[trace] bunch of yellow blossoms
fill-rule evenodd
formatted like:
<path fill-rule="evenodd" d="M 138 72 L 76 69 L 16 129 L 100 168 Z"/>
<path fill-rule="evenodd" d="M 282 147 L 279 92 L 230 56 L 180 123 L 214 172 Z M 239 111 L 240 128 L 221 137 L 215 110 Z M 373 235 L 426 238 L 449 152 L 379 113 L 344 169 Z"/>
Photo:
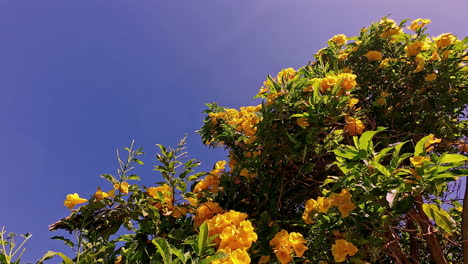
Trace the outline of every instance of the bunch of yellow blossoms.
<path fill-rule="evenodd" d="M 220 235 L 213 241 L 218 244 L 218 250 L 229 254 L 227 258 L 211 262 L 214 264 L 247 264 L 251 261 L 247 251 L 251 246 L 258 238 L 250 221 L 246 220 L 247 214 L 231 210 L 225 213 L 216 215 L 212 218 L 204 222 L 208 225 L 209 236 Z"/>
<path fill-rule="evenodd" d="M 352 244 L 352 243 L 347 241 L 343 239 L 339 239 L 335 241 L 335 244 L 333 244 L 331 250 L 333 255 L 336 262 L 342 262 L 346 260 L 347 255 L 352 256 L 354 256 L 357 252 L 358 251 L 357 247 Z"/>
<path fill-rule="evenodd" d="M 257 129 L 255 126 L 259 123 L 261 119 L 257 114 L 261 108 L 261 104 L 256 106 L 241 107 L 239 112 L 235 109 L 226 109 L 225 112 L 214 113 L 210 113 L 209 116 L 213 125 L 215 125 L 218 123 L 218 119 L 222 119 L 230 125 L 235 125 L 236 131 L 241 133 L 245 136 L 250 138 L 247 141 L 247 143 L 251 143 L 256 139 L 255 136 Z"/>
<path fill-rule="evenodd" d="M 273 247 L 275 254 L 279 261 L 283 264 L 288 263 L 292 261 L 292 256 L 293 250 L 297 257 L 303 257 L 304 252 L 309 248 L 303 244 L 308 242 L 303 238 L 302 234 L 295 232 L 288 233 L 287 231 L 283 229 L 275 235 L 275 237 L 270 241 L 270 245 Z"/>
<path fill-rule="evenodd" d="M 157 187 L 151 187 L 147 189 L 148 194 L 153 198 L 159 200 L 160 202 L 155 203 L 154 206 L 160 210 L 164 208 L 170 210 L 172 210 L 173 206 L 173 197 L 172 190 L 169 185 L 165 184 L 163 184 Z"/>
<path fill-rule="evenodd" d="M 342 95 L 343 93 L 348 91 L 357 86 L 356 78 L 357 76 L 353 74 L 349 73 L 341 73 L 337 75 L 329 75 L 323 78 L 315 78 L 311 80 L 319 82 L 320 86 L 320 91 L 322 94 L 326 92 L 328 90 L 336 85 L 340 85 L 343 89 L 338 92 L 338 95 Z M 314 87 L 310 86 L 306 86 L 308 87 L 304 88 L 304 92 L 312 92 Z"/>
<path fill-rule="evenodd" d="M 194 189 L 194 192 L 200 192 L 205 190 L 209 190 L 213 192 L 213 193 L 217 193 L 218 192 L 218 188 L 220 181 L 220 176 L 223 172 L 225 170 L 226 162 L 225 160 L 216 162 L 214 169 L 210 171 L 209 175 L 207 175 L 204 179 L 197 183 Z"/>
<path fill-rule="evenodd" d="M 381 20 L 379 24 L 383 29 L 383 33 L 380 34 L 380 37 L 383 38 L 388 38 L 393 36 L 399 34 L 403 33 L 403 29 L 397 26 L 395 21 L 391 19 L 385 18 Z"/>
<path fill-rule="evenodd" d="M 335 193 L 331 194 L 329 198 L 325 197 L 320 197 L 316 200 L 312 199 L 307 200 L 305 204 L 305 209 L 302 218 L 307 224 L 313 223 L 312 218 L 311 220 L 310 214 L 314 211 L 321 213 L 327 213 L 330 207 L 337 207 L 340 212 L 342 217 L 347 217 L 350 211 L 356 208 L 355 204 L 351 200 L 351 195 L 347 189 L 342 189 L 341 193 Z"/>

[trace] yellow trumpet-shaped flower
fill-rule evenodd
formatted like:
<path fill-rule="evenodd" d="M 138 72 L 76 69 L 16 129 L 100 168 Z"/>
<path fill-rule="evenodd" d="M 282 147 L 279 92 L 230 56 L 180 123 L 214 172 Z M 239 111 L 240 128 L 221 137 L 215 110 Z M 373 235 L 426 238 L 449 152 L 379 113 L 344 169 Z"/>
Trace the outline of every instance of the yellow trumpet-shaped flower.
<path fill-rule="evenodd" d="M 334 260 L 337 262 L 343 262 L 345 261 L 347 256 L 354 256 L 357 252 L 358 251 L 357 247 L 352 244 L 352 243 L 347 241 L 343 239 L 339 239 L 334 242 L 336 243 L 332 245 L 332 255 L 334 256 Z"/>
<path fill-rule="evenodd" d="M 345 44 L 346 44 L 347 40 L 346 36 L 343 34 L 338 34 L 340 35 L 336 35 L 332 37 L 329 41 L 333 42 L 334 43 L 339 46 L 341 46 Z"/>
<path fill-rule="evenodd" d="M 108 192 L 107 193 L 102 191 L 100 187 L 98 187 L 96 193 L 94 195 L 96 201 L 100 201 L 105 198 L 112 197 L 114 197 L 115 189 L 112 190 Z"/>
<path fill-rule="evenodd" d="M 65 199 L 64 204 L 68 209 L 72 209 L 73 208 L 78 204 L 84 203 L 88 201 L 87 199 L 82 198 L 78 197 L 80 196 L 76 193 L 72 194 L 68 194 Z"/>
<path fill-rule="evenodd" d="M 430 23 L 431 23 L 431 20 L 429 19 L 423 19 L 419 18 L 415 20 L 414 20 L 410 26 L 407 28 L 415 31 L 416 31 L 421 28 Z"/>
<path fill-rule="evenodd" d="M 307 120 L 307 118 L 300 117 L 302 118 L 298 118 L 296 121 L 296 122 L 300 127 L 305 128 L 311 125 L 309 123 Z"/>
<path fill-rule="evenodd" d="M 129 184 L 127 182 L 124 182 L 120 183 L 114 184 L 114 188 L 120 191 L 120 193 L 124 194 L 128 194 L 129 190 Z"/>
<path fill-rule="evenodd" d="M 424 161 L 430 161 L 430 157 L 424 156 L 425 157 L 421 156 L 413 156 L 415 157 L 410 157 L 410 160 L 414 167 L 418 167 L 422 166 Z"/>
<path fill-rule="evenodd" d="M 379 51 L 371 51 L 367 52 L 364 56 L 370 61 L 381 61 L 383 57 L 382 53 Z"/>
<path fill-rule="evenodd" d="M 432 73 L 425 76 L 425 81 L 429 82 L 433 81 L 437 78 L 437 74 L 436 73 Z"/>

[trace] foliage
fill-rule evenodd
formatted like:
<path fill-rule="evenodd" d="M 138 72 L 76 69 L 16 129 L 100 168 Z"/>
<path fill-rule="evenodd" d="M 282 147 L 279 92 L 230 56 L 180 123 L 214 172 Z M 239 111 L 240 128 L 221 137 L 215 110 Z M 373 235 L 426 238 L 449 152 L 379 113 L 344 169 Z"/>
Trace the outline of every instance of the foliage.
<path fill-rule="evenodd" d="M 363 30 L 358 37 L 335 36 L 315 55 L 315 59 L 300 69 L 284 69 L 274 78 L 269 75 L 256 97 L 262 99 L 261 105 L 242 107 L 238 110 L 221 107 L 214 103 L 209 104 L 203 126 L 199 132 L 204 143 L 212 147 L 223 147 L 229 151 L 228 161 L 218 161 L 210 172 L 196 172 L 199 163 L 186 158 L 184 138 L 174 150 L 160 145 L 155 168 L 165 180 L 149 187 L 138 184 L 139 176 L 131 173 L 134 166 L 145 164 L 138 158 L 143 152 L 131 145 L 124 160 L 118 155 L 119 167 L 117 175 L 101 175 L 111 184 L 107 192 L 99 189 L 87 200 L 76 194 L 67 195 L 64 205 L 73 210 L 70 215 L 51 226 L 51 230 L 63 229 L 75 234 L 75 240 L 56 236 L 76 251 L 73 260 L 58 252 L 48 252 L 40 262 L 58 255 L 67 263 L 286 263 L 294 262 L 329 263 L 459 263 L 463 260 L 461 224 L 463 216 L 459 197 L 452 191 L 466 174 L 467 90 L 467 38 L 460 40 L 450 32 L 431 39 L 426 32 L 427 19 L 417 19 L 408 27 L 413 33 L 404 33 L 405 21 L 398 24 L 386 17 Z"/>

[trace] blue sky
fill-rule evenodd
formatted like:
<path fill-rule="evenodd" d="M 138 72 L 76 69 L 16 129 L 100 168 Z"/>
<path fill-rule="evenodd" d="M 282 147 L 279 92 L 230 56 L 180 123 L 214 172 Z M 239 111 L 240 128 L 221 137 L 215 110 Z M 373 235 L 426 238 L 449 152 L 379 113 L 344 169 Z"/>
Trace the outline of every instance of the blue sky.
<path fill-rule="evenodd" d="M 204 104 L 213 101 L 229 107 L 257 104 L 252 98 L 268 74 L 275 74 L 284 67 L 301 67 L 335 34 L 357 35 L 360 29 L 388 14 L 395 20 L 423 18 L 433 19 L 429 31 L 433 36 L 450 31 L 462 38 L 468 35 L 466 16 L 467 0 L 434 1 L 430 0 L 386 1 L 243 0 L 238 1 L 210 0 L 170 1 L 148 0 L 82 0 L 0 0 L 0 87 L 2 102 L 0 106 L 0 157 L 2 168 L 0 189 L 0 225 L 13 232 L 33 234 L 24 261 L 36 261 L 48 250 L 65 250 L 60 241 L 51 241 L 49 237 L 62 234 L 48 232 L 48 225 L 67 215 L 69 211 L 62 205 L 66 194 L 77 192 L 86 197 L 95 192 L 97 186 L 110 188 L 98 175 L 102 173 L 114 173 L 116 168 L 115 149 L 127 146 L 132 139 L 147 152 L 143 158 L 148 166 L 138 171 L 146 184 L 158 181 L 157 174 L 151 170 L 156 150 L 154 144 L 175 145 L 184 134 L 188 134 L 188 150 L 192 157 L 202 161 L 202 169 L 208 170 L 216 160 L 225 158 L 223 151 L 205 149 L 195 131 L 202 126 Z"/>

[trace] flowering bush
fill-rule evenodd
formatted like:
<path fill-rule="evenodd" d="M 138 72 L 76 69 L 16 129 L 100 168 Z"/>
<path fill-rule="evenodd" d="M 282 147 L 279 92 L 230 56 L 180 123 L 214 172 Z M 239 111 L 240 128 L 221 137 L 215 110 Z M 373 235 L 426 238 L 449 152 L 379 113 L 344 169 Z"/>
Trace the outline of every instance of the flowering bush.
<path fill-rule="evenodd" d="M 468 241 L 468 218 L 452 190 L 461 184 L 459 178 L 467 175 L 466 119 L 467 93 L 467 39 L 461 40 L 450 32 L 431 39 L 425 32 L 429 19 L 416 19 L 406 28 L 406 20 L 398 24 L 387 17 L 362 30 L 359 36 L 350 38 L 340 34 L 331 38 L 326 47 L 317 52 L 315 59 L 300 69 L 285 68 L 274 78 L 269 76 L 255 97 L 263 99 L 261 104 L 233 109 L 221 107 L 214 103 L 209 104 L 203 126 L 199 132 L 204 143 L 212 147 L 225 147 L 229 152 L 228 161 L 218 161 L 210 172 L 195 172 L 198 162 L 185 159 L 184 140 L 174 149 L 159 145 L 158 164 L 155 168 L 165 181 L 149 187 L 138 184 L 139 176 L 129 173 L 135 165 L 144 165 L 139 159 L 142 149 L 126 148 L 128 158 L 119 160 L 118 176 L 102 175 L 112 187 L 106 192 L 99 188 L 88 200 L 75 193 L 68 195 L 64 203 L 72 211 L 69 216 L 50 226 L 51 230 L 63 229 L 77 234 L 77 241 L 55 236 L 76 250 L 73 260 L 57 252 L 48 252 L 41 262 L 56 255 L 62 257 L 65 263 L 289 263 L 459 263 L 468 256 L 468 243 L 464 257 L 462 239 Z"/>

